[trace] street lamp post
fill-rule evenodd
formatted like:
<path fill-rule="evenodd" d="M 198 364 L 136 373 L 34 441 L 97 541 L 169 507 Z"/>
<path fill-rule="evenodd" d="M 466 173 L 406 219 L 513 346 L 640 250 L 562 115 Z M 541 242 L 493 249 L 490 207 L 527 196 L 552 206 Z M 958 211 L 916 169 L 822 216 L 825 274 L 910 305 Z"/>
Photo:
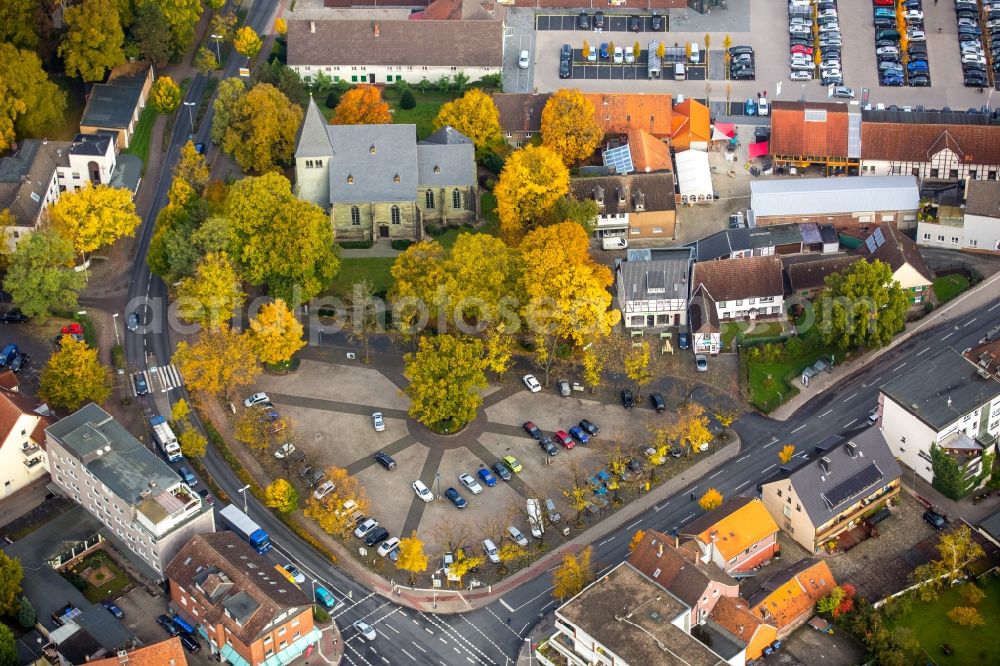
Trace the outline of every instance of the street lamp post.
<path fill-rule="evenodd" d="M 436 486 L 437 494 L 437 499 L 439 500 L 441 499 L 440 486 L 440 472 L 436 472 L 435 475 Z"/>
<path fill-rule="evenodd" d="M 183 104 L 188 108 L 190 127 L 190 134 L 193 135 L 194 129 L 193 117 L 193 113 L 192 108 L 197 104 L 194 102 L 184 102 Z"/>
<path fill-rule="evenodd" d="M 217 34 L 211 34 L 211 38 L 214 40 L 217 54 L 217 61 L 221 61 L 220 49 L 219 44 L 220 41 L 223 37 L 223 35 Z"/>
<path fill-rule="evenodd" d="M 116 312 L 117 313 L 113 313 L 113 324 L 116 340 L 116 345 L 120 346 L 120 341 L 119 334 L 117 326 L 117 320 L 120 314 Z"/>
<path fill-rule="evenodd" d="M 246 491 L 250 489 L 250 485 L 247 485 L 237 491 L 243 495 L 244 505 L 244 513 L 248 513 L 248 503 Z"/>

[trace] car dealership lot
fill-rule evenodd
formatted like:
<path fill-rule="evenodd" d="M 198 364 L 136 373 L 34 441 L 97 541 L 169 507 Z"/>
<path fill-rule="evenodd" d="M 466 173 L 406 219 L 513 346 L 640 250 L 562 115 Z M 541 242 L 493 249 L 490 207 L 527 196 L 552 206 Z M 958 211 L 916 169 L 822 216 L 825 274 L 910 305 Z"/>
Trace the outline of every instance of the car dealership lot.
<path fill-rule="evenodd" d="M 724 101 L 727 86 L 731 88 L 730 100 L 756 98 L 756 92 L 767 91 L 770 101 L 805 99 L 815 101 L 828 100 L 827 89 L 816 82 L 803 83 L 789 81 L 787 23 L 787 3 L 770 0 L 750 0 L 749 32 L 710 32 L 712 56 L 716 56 L 727 33 L 735 45 L 748 45 L 755 49 L 756 81 L 693 80 L 679 81 L 667 80 L 596 78 L 559 79 L 559 49 L 564 43 L 580 50 L 584 38 L 594 47 L 603 42 L 630 45 L 639 37 L 641 46 L 651 36 L 643 33 L 569 30 L 547 30 L 535 32 L 533 88 L 540 92 L 550 92 L 570 85 L 589 92 L 666 92 L 704 99 L 707 95 L 715 103 Z M 987 99 L 973 88 L 965 88 L 962 81 L 955 16 L 952 2 L 924 3 L 928 53 L 933 75 L 932 86 L 928 88 L 883 88 L 877 84 L 871 0 L 838 0 L 842 40 L 844 84 L 856 90 L 856 100 L 861 100 L 863 89 L 869 89 L 869 102 L 901 105 L 922 105 L 929 108 L 948 106 L 955 109 L 983 106 Z M 697 41 L 703 48 L 705 32 L 669 32 L 659 35 L 669 47 Z M 684 24 L 673 19 L 672 27 L 682 28 Z M 724 71 L 710 63 L 709 72 Z M 777 82 L 781 82 L 781 93 L 777 92 Z"/>

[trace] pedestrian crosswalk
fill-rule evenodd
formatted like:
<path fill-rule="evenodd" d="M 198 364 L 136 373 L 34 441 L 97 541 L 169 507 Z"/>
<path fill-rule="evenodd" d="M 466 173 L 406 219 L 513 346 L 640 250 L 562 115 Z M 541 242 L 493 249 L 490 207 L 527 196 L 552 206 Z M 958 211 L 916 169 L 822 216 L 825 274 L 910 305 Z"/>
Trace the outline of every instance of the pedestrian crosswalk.
<path fill-rule="evenodd" d="M 179 372 L 174 364 L 161 366 L 154 366 L 149 368 L 148 373 L 151 383 L 158 387 L 161 392 L 165 392 L 184 384 Z"/>

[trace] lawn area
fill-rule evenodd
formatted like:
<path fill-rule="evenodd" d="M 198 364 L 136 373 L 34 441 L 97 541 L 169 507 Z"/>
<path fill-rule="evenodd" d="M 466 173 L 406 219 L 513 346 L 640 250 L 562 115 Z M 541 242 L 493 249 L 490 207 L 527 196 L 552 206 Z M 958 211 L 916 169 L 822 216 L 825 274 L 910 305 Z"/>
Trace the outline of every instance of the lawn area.
<path fill-rule="evenodd" d="M 124 152 L 134 155 L 143 160 L 144 168 L 148 158 L 151 140 L 151 136 L 153 125 L 158 114 L 148 104 L 143 110 L 129 145 Z"/>
<path fill-rule="evenodd" d="M 480 217 L 488 223 L 483 228 L 483 232 L 495 234 L 499 232 L 499 219 L 496 212 L 497 200 L 495 196 L 492 192 L 484 191 L 481 196 L 480 209 Z"/>
<path fill-rule="evenodd" d="M 116 596 L 133 582 L 128 575 L 121 570 L 107 554 L 102 551 L 97 551 L 86 558 L 71 571 L 64 574 L 72 583 L 75 579 L 86 583 L 86 587 L 81 590 L 84 596 L 93 603 Z"/>
<path fill-rule="evenodd" d="M 784 328 L 780 322 L 770 321 L 756 323 L 751 333 L 743 333 L 749 328 L 749 324 L 744 322 L 727 322 L 722 324 L 722 345 L 723 349 L 727 350 L 731 349 L 731 345 L 733 338 L 742 333 L 741 338 L 747 340 L 753 340 L 757 338 L 766 338 L 777 337 L 783 332 Z"/>
<path fill-rule="evenodd" d="M 965 276 L 958 274 L 939 277 L 935 279 L 933 283 L 933 291 L 939 303 L 942 304 L 952 299 L 970 287 L 969 281 Z"/>
<path fill-rule="evenodd" d="M 972 629 L 959 626 L 948 619 L 946 615 L 953 607 L 966 605 L 959 594 L 960 586 L 955 586 L 942 592 L 937 600 L 929 603 L 914 600 L 911 609 L 895 620 L 893 627 L 908 627 L 937 665 L 979 664 L 1000 663 L 1000 641 L 988 638 L 991 628 L 1000 625 L 1000 580 L 991 575 L 982 579 L 978 585 L 987 595 L 977 606 L 986 624 L 982 627 Z M 945 655 L 939 647 L 947 642 L 954 650 L 952 655 Z"/>
<path fill-rule="evenodd" d="M 405 110 L 398 107 L 400 93 L 391 88 L 386 88 L 383 92 L 383 97 L 390 105 L 393 110 L 393 119 L 395 123 L 404 124 L 417 124 L 417 139 L 424 139 L 433 132 L 433 121 L 442 105 L 461 95 L 457 92 L 435 90 L 422 93 L 415 89 L 411 89 L 417 104 L 413 109 Z"/>
<path fill-rule="evenodd" d="M 817 339 L 811 344 L 812 335 L 807 333 L 799 338 L 802 340 L 801 351 L 797 354 L 784 359 L 767 362 L 747 359 L 748 384 L 752 403 L 764 412 L 769 412 L 799 393 L 799 379 L 801 371 L 821 358 L 829 355 L 829 351 Z"/>
<path fill-rule="evenodd" d="M 362 280 L 368 280 L 374 285 L 376 293 L 383 294 L 388 290 L 392 283 L 390 270 L 395 260 L 395 257 L 350 257 L 343 259 L 340 272 L 326 293 L 338 296 L 348 296 L 352 294 L 353 285 Z"/>
<path fill-rule="evenodd" d="M 81 81 L 64 77 L 54 76 L 50 79 L 66 93 L 67 106 L 60 123 L 56 126 L 47 128 L 45 136 L 51 140 L 71 141 L 80 131 L 80 122 L 85 104 L 83 85 Z"/>

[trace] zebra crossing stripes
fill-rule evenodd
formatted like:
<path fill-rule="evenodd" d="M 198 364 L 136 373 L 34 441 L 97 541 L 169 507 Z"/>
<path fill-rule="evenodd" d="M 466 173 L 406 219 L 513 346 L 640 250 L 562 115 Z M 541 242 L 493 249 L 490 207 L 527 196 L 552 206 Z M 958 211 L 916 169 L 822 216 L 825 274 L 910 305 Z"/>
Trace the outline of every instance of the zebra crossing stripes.
<path fill-rule="evenodd" d="M 158 366 L 149 368 L 148 373 L 151 379 L 158 385 L 161 392 L 165 392 L 183 385 L 183 381 L 175 365 L 171 364 L 170 365 Z"/>

